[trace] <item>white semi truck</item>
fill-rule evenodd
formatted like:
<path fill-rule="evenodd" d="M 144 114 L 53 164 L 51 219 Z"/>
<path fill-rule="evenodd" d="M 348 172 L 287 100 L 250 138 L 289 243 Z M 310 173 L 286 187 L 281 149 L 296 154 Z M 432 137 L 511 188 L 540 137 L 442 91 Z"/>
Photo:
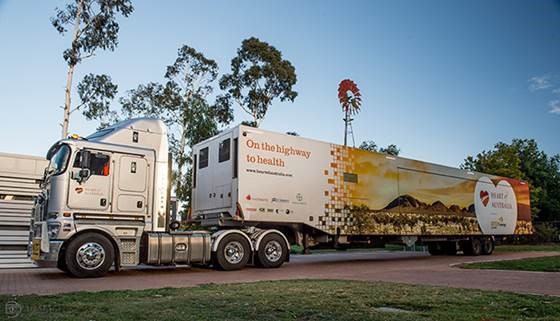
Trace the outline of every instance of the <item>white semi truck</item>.
<path fill-rule="evenodd" d="M 339 247 L 356 245 L 381 246 L 386 243 L 427 244 L 432 254 L 454 254 L 459 250 L 474 255 L 492 253 L 494 235 L 530 234 L 531 224 L 528 188 L 525 182 L 380 154 L 244 126 L 236 126 L 194 146 L 191 220 L 211 231 L 177 231 L 177 224 L 169 219 L 171 163 L 165 126 L 160 120 L 140 118 L 124 121 L 84 138 L 76 137 L 59 141 L 50 148 L 47 157 L 50 161 L 40 195 L 35 202 L 31 234 L 31 257 L 40 265 L 54 265 L 72 275 L 80 277 L 102 276 L 113 266 L 118 270 L 123 266 L 148 265 L 209 264 L 224 270 L 242 269 L 247 263 L 270 268 L 280 266 L 289 259 L 290 244 L 299 244 L 305 247 L 319 243 Z"/>

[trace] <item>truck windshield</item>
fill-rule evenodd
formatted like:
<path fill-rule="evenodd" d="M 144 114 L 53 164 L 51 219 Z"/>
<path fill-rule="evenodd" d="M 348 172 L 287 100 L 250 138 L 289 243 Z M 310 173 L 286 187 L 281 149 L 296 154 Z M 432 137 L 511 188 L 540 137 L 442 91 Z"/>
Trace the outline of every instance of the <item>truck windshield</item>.
<path fill-rule="evenodd" d="M 57 175 L 63 173 L 66 169 L 68 161 L 70 154 L 70 147 L 65 144 L 60 144 L 55 150 L 52 154 L 50 158 L 50 162 L 47 170 L 47 174 L 52 175 Z"/>

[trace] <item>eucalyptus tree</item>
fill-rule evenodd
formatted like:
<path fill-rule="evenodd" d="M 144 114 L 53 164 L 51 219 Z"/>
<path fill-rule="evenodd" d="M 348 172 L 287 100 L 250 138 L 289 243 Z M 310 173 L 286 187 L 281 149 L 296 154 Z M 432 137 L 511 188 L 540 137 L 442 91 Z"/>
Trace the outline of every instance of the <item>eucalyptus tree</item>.
<path fill-rule="evenodd" d="M 386 147 L 378 147 L 376 143 L 375 142 L 371 140 L 367 140 L 367 141 L 362 142 L 358 148 L 364 150 L 374 152 L 378 152 L 394 156 L 398 156 L 400 152 L 400 150 L 395 144 L 391 144 Z"/>
<path fill-rule="evenodd" d="M 468 156 L 460 167 L 469 170 L 483 172 L 500 176 L 518 179 L 528 182 L 530 190 L 530 201 L 532 216 L 537 221 L 560 221 L 560 154 L 549 155 L 539 147 L 536 141 L 532 139 L 513 139 L 511 143 L 498 142 L 493 149 L 481 152 L 474 156 Z"/>
<path fill-rule="evenodd" d="M 190 155 L 190 148 L 195 144 L 218 133 L 219 126 L 230 123 L 233 119 L 233 113 L 229 106 L 222 104 L 209 105 L 207 98 L 213 91 L 212 84 L 218 76 L 218 66 L 215 61 L 207 58 L 201 53 L 190 47 L 185 45 L 178 49 L 178 56 L 174 63 L 166 68 L 164 83 L 152 82 L 138 87 L 128 92 L 128 96 L 120 99 L 123 114 L 128 117 L 133 117 L 138 115 L 156 117 L 162 119 L 170 129 L 169 134 L 171 149 L 174 155 L 176 164 L 175 181 L 176 196 L 181 200 L 188 200 L 190 193 L 189 177 L 191 160 Z"/>
<path fill-rule="evenodd" d="M 75 0 L 68 4 L 63 9 L 55 8 L 55 14 L 51 19 L 52 24 L 60 34 L 64 35 L 71 30 L 72 38 L 70 47 L 63 52 L 63 57 L 68 66 L 65 92 L 64 115 L 62 126 L 62 139 L 68 135 L 69 120 L 71 112 L 78 109 L 81 105 L 77 108 L 72 109 L 71 100 L 73 78 L 76 66 L 84 60 L 93 56 L 98 49 L 105 50 L 114 51 L 118 44 L 118 39 L 119 25 L 116 19 L 118 14 L 127 17 L 133 12 L 133 7 L 130 0 Z"/>
<path fill-rule="evenodd" d="M 282 58 L 282 53 L 273 46 L 254 37 L 252 37 L 243 41 L 237 52 L 237 56 L 231 60 L 231 74 L 224 74 L 220 80 L 220 88 L 227 92 L 218 98 L 218 102 L 226 106 L 230 106 L 235 102 L 241 109 L 252 117 L 252 122 L 257 128 L 265 116 L 274 99 L 278 98 L 281 101 L 294 101 L 298 93 L 292 89 L 297 81 L 295 69 L 291 62 Z"/>
<path fill-rule="evenodd" d="M 83 107 L 83 114 L 87 120 L 99 120 L 100 124 L 100 128 L 106 127 L 116 122 L 118 118 L 118 114 L 113 110 L 110 109 L 112 100 L 115 98 L 118 92 L 118 86 L 112 82 L 111 76 L 103 75 L 96 75 L 91 73 L 86 75 L 77 87 L 78 94 L 81 103 L 74 107 L 71 111 L 72 112 Z"/>

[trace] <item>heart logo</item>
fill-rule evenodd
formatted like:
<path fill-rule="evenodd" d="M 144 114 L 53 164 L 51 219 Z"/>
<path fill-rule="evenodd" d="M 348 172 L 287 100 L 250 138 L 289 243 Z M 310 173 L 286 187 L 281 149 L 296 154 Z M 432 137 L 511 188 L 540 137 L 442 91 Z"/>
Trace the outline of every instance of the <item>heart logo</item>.
<path fill-rule="evenodd" d="M 477 182 L 474 195 L 474 204 L 476 216 L 481 230 L 483 234 L 496 235 L 502 235 L 513 234 L 517 221 L 517 202 L 515 193 L 509 182 L 505 180 L 501 180 L 496 184 L 488 177 L 481 177 Z"/>
<path fill-rule="evenodd" d="M 83 188 L 81 187 L 76 187 L 75 190 L 75 192 L 79 194 L 83 192 Z"/>
<path fill-rule="evenodd" d="M 480 198 L 484 206 L 486 207 L 490 199 L 489 194 L 487 191 L 480 191 Z"/>

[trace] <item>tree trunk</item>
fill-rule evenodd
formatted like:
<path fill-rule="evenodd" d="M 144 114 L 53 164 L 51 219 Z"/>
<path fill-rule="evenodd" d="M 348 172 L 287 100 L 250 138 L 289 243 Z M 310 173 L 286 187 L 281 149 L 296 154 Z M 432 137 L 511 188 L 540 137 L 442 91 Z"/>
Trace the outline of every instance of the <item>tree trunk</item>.
<path fill-rule="evenodd" d="M 74 70 L 77 63 L 75 59 L 78 53 L 76 51 L 74 44 L 77 40 L 78 35 L 80 30 L 80 23 L 83 6 L 83 0 L 78 2 L 77 7 L 76 15 L 74 24 L 74 28 L 72 42 L 72 57 L 71 57 L 68 65 L 67 82 L 66 81 L 65 95 L 64 116 L 62 126 L 61 138 L 64 139 L 68 136 L 69 121 L 71 110 L 71 93 Z"/>
<path fill-rule="evenodd" d="M 185 147 L 186 143 L 186 135 L 187 125 L 183 124 L 181 135 L 178 148 L 178 153 L 177 158 L 178 160 L 177 165 L 177 172 L 176 191 L 176 195 L 180 193 L 182 185 L 182 172 L 184 164 Z"/>

